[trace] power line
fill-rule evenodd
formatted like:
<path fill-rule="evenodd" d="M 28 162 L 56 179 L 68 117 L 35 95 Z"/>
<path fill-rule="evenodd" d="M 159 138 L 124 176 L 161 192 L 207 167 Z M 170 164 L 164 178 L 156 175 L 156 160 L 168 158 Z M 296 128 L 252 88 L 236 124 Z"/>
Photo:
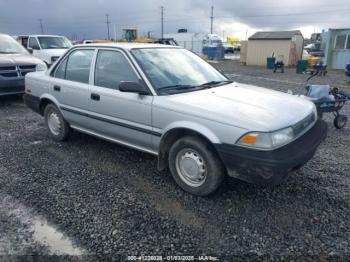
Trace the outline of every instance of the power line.
<path fill-rule="evenodd" d="M 164 6 L 161 6 L 161 39 L 165 38 L 164 37 Z"/>
<path fill-rule="evenodd" d="M 211 30 L 210 31 L 212 35 L 213 33 L 213 27 L 214 13 L 214 6 L 211 6 Z"/>
<path fill-rule="evenodd" d="M 107 40 L 110 40 L 110 36 L 109 25 L 110 23 L 109 18 L 109 14 L 106 14 L 106 22 L 105 22 L 107 26 L 107 32 L 108 36 Z"/>
<path fill-rule="evenodd" d="M 41 34 L 44 34 L 44 30 L 43 26 L 42 19 L 39 19 L 41 31 Z"/>

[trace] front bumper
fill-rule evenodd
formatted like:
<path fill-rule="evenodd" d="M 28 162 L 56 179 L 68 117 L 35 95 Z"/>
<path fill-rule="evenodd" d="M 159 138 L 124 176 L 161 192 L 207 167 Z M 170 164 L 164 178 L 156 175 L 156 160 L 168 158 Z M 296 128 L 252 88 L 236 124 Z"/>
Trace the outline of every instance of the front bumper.
<path fill-rule="evenodd" d="M 345 70 L 345 75 L 349 77 L 350 77 L 350 71 L 349 70 Z"/>
<path fill-rule="evenodd" d="M 12 79 L 10 80 L 0 79 L 0 96 L 14 95 L 19 94 L 23 94 L 25 89 L 24 80 L 25 79 Z"/>
<path fill-rule="evenodd" d="M 229 175 L 236 178 L 247 182 L 264 185 L 268 184 L 272 185 L 277 184 L 284 180 L 290 172 L 298 169 L 313 157 L 318 146 L 326 138 L 327 132 L 327 125 L 323 120 L 318 119 L 315 125 L 305 134 L 289 144 L 275 150 L 269 151 L 256 150 L 233 145 L 221 144 L 216 145 L 216 148 L 226 168 Z"/>

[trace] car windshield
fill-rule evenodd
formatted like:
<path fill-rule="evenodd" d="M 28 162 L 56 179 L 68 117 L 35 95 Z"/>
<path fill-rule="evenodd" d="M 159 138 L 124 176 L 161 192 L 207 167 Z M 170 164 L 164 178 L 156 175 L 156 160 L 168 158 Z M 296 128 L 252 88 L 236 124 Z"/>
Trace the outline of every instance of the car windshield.
<path fill-rule="evenodd" d="M 68 39 L 64 37 L 38 37 L 39 42 L 42 49 L 69 49 L 72 45 Z"/>
<path fill-rule="evenodd" d="M 21 46 L 18 42 L 11 37 L 7 35 L 0 35 L 0 54 L 15 54 L 13 53 L 20 54 L 25 54 L 29 53 L 25 50 L 25 48 Z"/>
<path fill-rule="evenodd" d="M 185 49 L 175 48 L 147 48 L 143 49 L 134 49 L 131 51 L 134 56 L 158 93 L 173 93 L 193 91 L 200 89 L 199 87 L 223 84 L 228 82 L 227 78 L 198 56 L 191 52 Z"/>

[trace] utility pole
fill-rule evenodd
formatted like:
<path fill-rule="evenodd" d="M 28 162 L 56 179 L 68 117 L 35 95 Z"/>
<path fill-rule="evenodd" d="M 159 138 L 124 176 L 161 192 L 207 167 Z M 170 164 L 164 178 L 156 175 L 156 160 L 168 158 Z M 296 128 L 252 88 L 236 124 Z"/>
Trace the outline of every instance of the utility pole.
<path fill-rule="evenodd" d="M 42 19 L 39 19 L 41 31 L 41 34 L 44 34 L 44 30 L 43 26 Z"/>
<path fill-rule="evenodd" d="M 214 13 L 214 6 L 211 6 L 211 32 L 210 30 L 211 34 L 213 34 L 213 27 Z"/>
<path fill-rule="evenodd" d="M 163 40 L 164 36 L 164 6 L 161 6 L 161 37 Z"/>
<path fill-rule="evenodd" d="M 110 40 L 110 36 L 109 25 L 110 23 L 109 18 L 109 14 L 106 14 L 106 22 L 105 22 L 107 26 L 107 32 L 108 36 L 107 40 Z"/>
<path fill-rule="evenodd" d="M 114 24 L 114 42 L 117 42 L 117 31 L 116 24 Z"/>

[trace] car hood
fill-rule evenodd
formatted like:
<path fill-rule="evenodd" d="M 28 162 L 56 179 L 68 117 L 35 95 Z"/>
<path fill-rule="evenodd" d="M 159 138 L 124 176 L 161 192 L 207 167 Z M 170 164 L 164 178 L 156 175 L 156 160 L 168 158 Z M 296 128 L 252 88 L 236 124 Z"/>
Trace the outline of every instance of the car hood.
<path fill-rule="evenodd" d="M 65 53 L 68 49 L 43 49 L 41 50 L 42 54 L 49 55 L 47 56 L 53 57 L 57 56 L 59 57 Z"/>
<path fill-rule="evenodd" d="M 0 66 L 4 66 L 21 65 L 29 65 L 42 63 L 43 62 L 39 59 L 29 54 L 0 54 Z"/>
<path fill-rule="evenodd" d="M 273 131 L 296 124 L 310 114 L 315 111 L 315 107 L 313 103 L 305 99 L 288 94 L 264 88 L 237 83 L 233 83 L 224 86 L 186 93 L 166 96 L 160 96 L 155 101 L 155 106 L 172 110 L 200 117 L 250 130 L 259 131 Z"/>

